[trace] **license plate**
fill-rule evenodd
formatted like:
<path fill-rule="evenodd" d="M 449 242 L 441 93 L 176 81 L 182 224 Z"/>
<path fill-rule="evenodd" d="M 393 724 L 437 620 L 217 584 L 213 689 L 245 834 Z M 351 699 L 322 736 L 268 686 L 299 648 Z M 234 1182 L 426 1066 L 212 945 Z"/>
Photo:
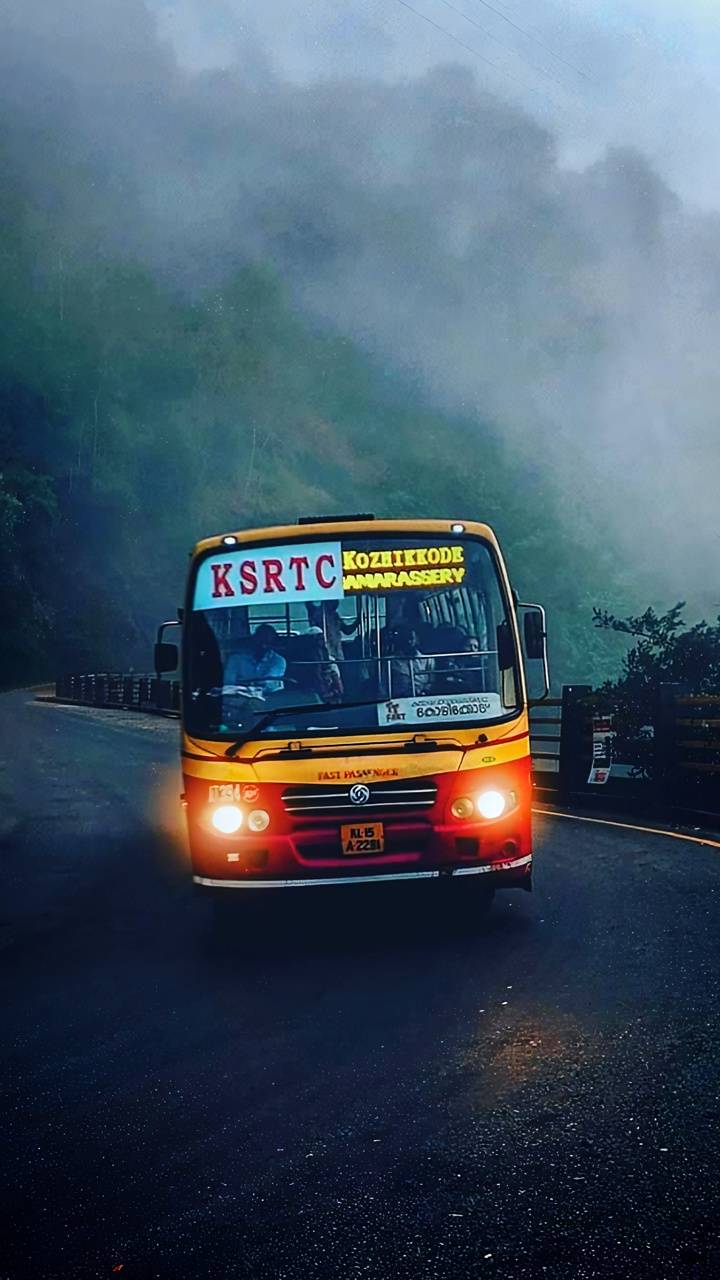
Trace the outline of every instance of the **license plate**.
<path fill-rule="evenodd" d="M 343 854 L 350 856 L 380 853 L 384 851 L 384 833 L 383 822 L 355 824 L 345 824 L 341 826 L 341 845 Z"/>

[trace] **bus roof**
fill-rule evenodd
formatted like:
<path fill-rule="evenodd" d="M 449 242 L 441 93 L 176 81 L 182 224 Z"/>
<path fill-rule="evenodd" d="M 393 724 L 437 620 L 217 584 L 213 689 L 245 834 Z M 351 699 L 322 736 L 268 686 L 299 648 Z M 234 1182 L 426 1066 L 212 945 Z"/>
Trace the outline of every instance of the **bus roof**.
<path fill-rule="evenodd" d="M 427 534 L 461 536 L 458 526 L 463 525 L 462 533 L 484 538 L 499 550 L 497 539 L 492 529 L 487 524 L 461 519 L 343 519 L 335 521 L 323 520 L 316 523 L 280 525 L 241 530 L 230 530 L 199 541 L 190 554 L 194 557 L 227 544 L 223 541 L 232 536 L 239 543 L 281 543 L 285 541 L 300 540 L 314 537 L 327 538 L 330 531 L 339 536 L 347 534 L 356 536 L 392 533 L 399 535 Z"/>

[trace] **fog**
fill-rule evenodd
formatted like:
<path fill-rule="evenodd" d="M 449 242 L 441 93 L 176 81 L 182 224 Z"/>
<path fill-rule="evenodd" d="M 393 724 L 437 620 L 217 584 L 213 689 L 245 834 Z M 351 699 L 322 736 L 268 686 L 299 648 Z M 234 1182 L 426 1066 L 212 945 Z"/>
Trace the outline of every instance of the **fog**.
<path fill-rule="evenodd" d="M 300 311 L 364 345 L 382 363 L 409 376 L 428 402 L 494 421 L 510 447 L 532 461 L 569 522 L 582 522 L 634 560 L 639 576 L 651 572 L 660 592 L 705 608 L 715 604 L 717 409 L 720 398 L 720 219 L 713 209 L 720 157 L 714 136 L 703 153 L 715 91 L 703 78 L 711 52 L 720 50 L 720 29 L 708 6 L 634 4 L 631 16 L 608 3 L 583 17 L 560 4 L 537 5 L 500 3 L 526 35 L 470 0 L 458 2 L 488 34 L 435 3 L 414 6 L 474 48 L 471 54 L 401 5 L 320 5 L 207 2 L 151 5 L 135 0 L 1 0 L 0 106 L 5 124 L 3 151 L 27 189 L 50 205 L 59 198 L 62 157 L 92 174 L 87 190 L 62 194 L 77 229 L 76 252 L 132 254 L 190 293 L 217 286 L 245 261 L 266 262 L 281 274 Z M 648 102 L 644 86 L 662 82 Z"/>
<path fill-rule="evenodd" d="M 710 208 L 720 205 L 720 136 L 715 126 L 720 104 L 717 68 L 720 61 L 720 11 L 715 0 L 448 0 L 350 0 L 340 6 L 328 0 L 306 5 L 297 0 L 276 0 L 266 5 L 245 0 L 150 0 L 163 34 L 185 66 L 197 69 L 231 67 L 239 51 L 253 49 L 285 77 L 299 84 L 321 77 L 373 76 L 392 81 L 417 75 L 450 58 L 475 69 L 486 89 L 525 109 L 553 130 L 563 164 L 589 164 L 609 146 L 635 146 L 642 150 L 684 199 Z"/>

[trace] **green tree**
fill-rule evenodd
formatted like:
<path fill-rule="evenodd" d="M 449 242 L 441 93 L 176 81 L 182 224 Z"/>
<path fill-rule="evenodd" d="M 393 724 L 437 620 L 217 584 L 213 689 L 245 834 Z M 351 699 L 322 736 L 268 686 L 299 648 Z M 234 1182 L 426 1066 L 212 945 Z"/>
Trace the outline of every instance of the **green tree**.
<path fill-rule="evenodd" d="M 689 627 L 682 618 L 685 602 L 680 602 L 663 614 L 659 614 L 650 606 L 642 615 L 619 618 L 600 608 L 594 608 L 594 626 L 630 637 L 637 641 L 623 657 L 620 677 L 606 686 L 618 692 L 637 696 L 654 693 L 660 682 L 681 683 L 694 692 L 717 692 L 720 688 L 720 615 L 713 625 L 703 620 Z"/>

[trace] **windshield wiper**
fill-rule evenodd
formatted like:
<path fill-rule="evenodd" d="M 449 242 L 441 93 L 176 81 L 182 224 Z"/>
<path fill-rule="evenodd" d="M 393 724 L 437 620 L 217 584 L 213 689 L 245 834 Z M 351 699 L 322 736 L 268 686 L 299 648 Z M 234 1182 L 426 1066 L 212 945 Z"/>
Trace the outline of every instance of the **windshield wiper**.
<path fill-rule="evenodd" d="M 387 699 L 379 698 L 369 700 L 331 704 L 308 703 L 292 706 L 275 707 L 260 715 L 253 723 L 248 730 L 230 745 L 224 754 L 231 759 L 249 741 L 259 732 L 276 719 L 282 716 L 296 714 L 300 712 L 317 713 L 335 713 L 350 709 L 354 709 L 379 705 Z"/>

